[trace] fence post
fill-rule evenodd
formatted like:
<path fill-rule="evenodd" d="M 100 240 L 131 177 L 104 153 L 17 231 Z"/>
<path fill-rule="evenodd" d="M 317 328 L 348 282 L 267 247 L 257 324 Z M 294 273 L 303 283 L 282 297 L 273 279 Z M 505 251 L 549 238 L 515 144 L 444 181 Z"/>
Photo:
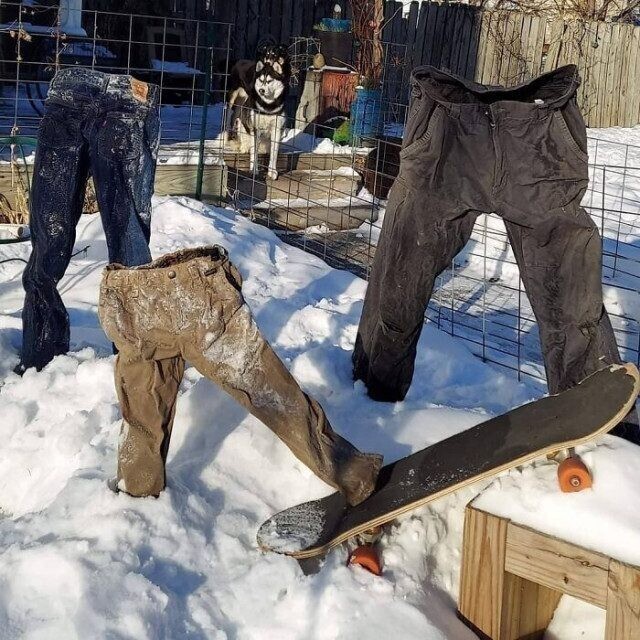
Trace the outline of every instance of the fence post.
<path fill-rule="evenodd" d="M 196 180 L 195 199 L 200 200 L 202 195 L 202 191 L 204 167 L 204 154 L 209 101 L 209 97 L 211 82 L 211 71 L 212 69 L 211 58 L 213 54 L 213 46 L 212 25 L 207 23 L 205 63 L 204 93 L 202 103 L 201 126 L 199 146 L 197 175 Z M 227 52 L 229 45 L 229 34 L 227 40 Z M 229 28 L 228 34 L 231 32 Z"/>

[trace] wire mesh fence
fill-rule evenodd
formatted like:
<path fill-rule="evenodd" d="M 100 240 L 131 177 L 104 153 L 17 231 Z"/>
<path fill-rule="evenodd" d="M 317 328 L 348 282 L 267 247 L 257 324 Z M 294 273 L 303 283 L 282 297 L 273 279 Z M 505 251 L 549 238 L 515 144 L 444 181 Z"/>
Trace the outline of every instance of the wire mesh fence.
<path fill-rule="evenodd" d="M 398 172 L 400 143 L 407 114 L 406 100 L 410 69 L 403 67 L 407 45 L 383 43 L 383 134 L 363 138 L 354 147 L 348 134 L 349 111 L 358 77 L 353 71 L 331 69 L 313 70 L 310 65 L 319 48 L 313 38 L 294 38 L 291 49 L 295 72 L 284 136 L 278 152 L 278 179 L 266 178 L 270 147 L 259 148 L 257 172 L 251 171 L 247 147 L 222 135 L 232 25 L 175 16 L 148 16 L 90 10 L 69 18 L 50 6 L 0 1 L 0 162 L 10 160 L 18 145 L 7 142 L 13 135 L 35 136 L 50 79 L 59 68 L 78 65 L 110 73 L 125 73 L 160 86 L 162 133 L 155 193 L 219 195 L 242 214 L 277 231 L 284 240 L 331 263 L 367 279 L 380 233 L 388 192 Z M 484 359 L 514 370 L 520 376 L 544 379 L 535 318 L 526 297 L 501 219 L 491 215 L 479 217 L 471 241 L 439 278 L 425 320 L 466 341 L 471 350 Z M 640 147 L 606 139 L 601 130 L 590 131 L 590 186 L 583 203 L 600 228 L 603 239 L 603 280 L 606 302 L 624 359 L 640 362 Z M 8 164 L 0 165 L 0 182 L 7 179 Z M 20 145 L 22 156 L 29 156 L 29 145 Z"/>
<path fill-rule="evenodd" d="M 398 173 L 401 138 L 407 108 L 402 102 L 384 99 L 384 135 L 364 140 L 363 147 L 336 144 L 338 126 L 320 124 L 323 118 L 293 120 L 282 144 L 280 163 L 281 176 L 274 182 L 264 177 L 269 155 L 259 155 L 258 176 L 239 164 L 242 154 L 236 155 L 236 169 L 230 168 L 229 188 L 234 207 L 256 221 L 276 230 L 284 240 L 324 259 L 327 263 L 367 278 L 379 238 L 388 191 Z M 481 215 L 468 244 L 438 280 L 425 318 L 450 334 L 465 340 L 471 350 L 483 359 L 515 371 L 518 376 L 545 380 L 536 321 L 522 284 L 502 220 L 494 215 Z M 608 139 L 602 130 L 589 131 L 590 183 L 583 204 L 601 231 L 603 246 L 603 281 L 605 300 L 624 360 L 640 362 L 640 147 Z"/>
<path fill-rule="evenodd" d="M 49 83 L 56 71 L 70 67 L 84 67 L 111 74 L 126 74 L 160 87 L 161 143 L 158 158 L 159 167 L 166 165 L 175 167 L 166 178 L 170 182 L 188 181 L 192 183 L 191 193 L 198 193 L 197 182 L 206 161 L 203 141 L 218 136 L 226 88 L 232 25 L 215 21 L 191 19 L 177 15 L 149 15 L 73 8 L 73 4 L 65 3 L 61 7 L 35 3 L 0 1 L 0 136 L 35 136 L 42 116 Z M 7 162 L 16 147 L 4 144 L 0 160 Z M 179 172 L 175 165 L 190 166 L 190 170 Z M 34 149 L 25 149 L 27 157 Z"/>

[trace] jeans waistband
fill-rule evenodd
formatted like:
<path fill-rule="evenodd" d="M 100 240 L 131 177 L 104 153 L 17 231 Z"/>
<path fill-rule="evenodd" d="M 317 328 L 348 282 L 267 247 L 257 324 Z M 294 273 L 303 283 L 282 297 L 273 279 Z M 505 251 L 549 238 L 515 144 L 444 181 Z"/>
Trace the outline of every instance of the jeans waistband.
<path fill-rule="evenodd" d="M 118 263 L 112 263 L 106 266 L 105 271 L 106 274 L 127 273 L 131 274 L 148 272 L 153 270 L 172 269 L 187 267 L 192 263 L 197 262 L 201 262 L 210 265 L 220 264 L 228 261 L 228 252 L 221 246 L 215 245 L 185 249 L 167 254 L 147 264 L 133 267 L 128 267 Z"/>
<path fill-rule="evenodd" d="M 546 110 L 561 107 L 574 96 L 580 83 L 577 67 L 573 65 L 566 65 L 518 85 L 511 87 L 484 85 L 429 66 L 416 67 L 412 74 L 412 83 L 414 95 L 420 96 L 423 92 L 454 114 L 480 110 L 497 109 L 514 116 L 533 116 Z"/>
<path fill-rule="evenodd" d="M 158 105 L 160 95 L 159 86 L 138 80 L 129 75 L 119 74 L 111 74 L 84 68 L 68 68 L 58 71 L 52 80 L 49 88 L 48 99 L 72 103 L 84 99 L 95 99 L 101 96 L 116 101 L 124 102 L 131 106 L 146 107 L 154 107 Z"/>

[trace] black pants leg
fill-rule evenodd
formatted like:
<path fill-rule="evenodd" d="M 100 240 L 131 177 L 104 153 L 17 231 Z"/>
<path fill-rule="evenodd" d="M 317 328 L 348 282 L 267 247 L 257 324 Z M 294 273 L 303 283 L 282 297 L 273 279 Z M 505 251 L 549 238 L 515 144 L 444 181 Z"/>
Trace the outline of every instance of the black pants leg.
<path fill-rule="evenodd" d="M 601 279 L 601 241 L 597 228 L 585 210 L 577 206 L 572 210 L 567 208 L 558 210 L 554 219 L 541 228 L 533 229 L 506 222 L 507 232 L 520 269 L 521 277 L 538 323 L 543 356 L 545 363 L 549 392 L 554 394 L 574 386 L 591 373 L 609 364 L 621 362 L 611 325 L 603 304 Z"/>
<path fill-rule="evenodd" d="M 435 280 L 467 242 L 478 214 L 472 211 L 454 219 L 443 214 L 437 204 L 428 202 L 419 192 L 409 189 L 401 180 L 397 180 L 392 189 L 365 299 L 353 356 L 354 378 L 364 380 L 371 398 L 383 401 L 398 401 L 403 400 L 412 381 L 417 344 L 423 327 L 425 310 L 432 293 Z"/>

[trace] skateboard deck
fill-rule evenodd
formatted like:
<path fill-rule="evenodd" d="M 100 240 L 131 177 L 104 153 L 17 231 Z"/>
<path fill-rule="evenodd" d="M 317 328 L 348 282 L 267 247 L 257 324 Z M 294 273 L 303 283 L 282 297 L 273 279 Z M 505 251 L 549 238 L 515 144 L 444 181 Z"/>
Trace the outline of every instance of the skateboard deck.
<path fill-rule="evenodd" d="M 514 409 L 385 466 L 381 469 L 374 492 L 361 504 L 351 508 L 340 493 L 336 492 L 323 498 L 294 506 L 278 513 L 265 522 L 258 531 L 257 542 L 262 549 L 292 556 L 301 560 L 321 555 L 346 540 L 390 521 L 402 514 L 463 487 L 550 453 L 580 445 L 610 430 L 624 418 L 633 406 L 640 388 L 640 378 L 637 368 L 632 364 L 610 366 L 591 375 L 575 387 L 554 396 L 549 396 Z"/>

